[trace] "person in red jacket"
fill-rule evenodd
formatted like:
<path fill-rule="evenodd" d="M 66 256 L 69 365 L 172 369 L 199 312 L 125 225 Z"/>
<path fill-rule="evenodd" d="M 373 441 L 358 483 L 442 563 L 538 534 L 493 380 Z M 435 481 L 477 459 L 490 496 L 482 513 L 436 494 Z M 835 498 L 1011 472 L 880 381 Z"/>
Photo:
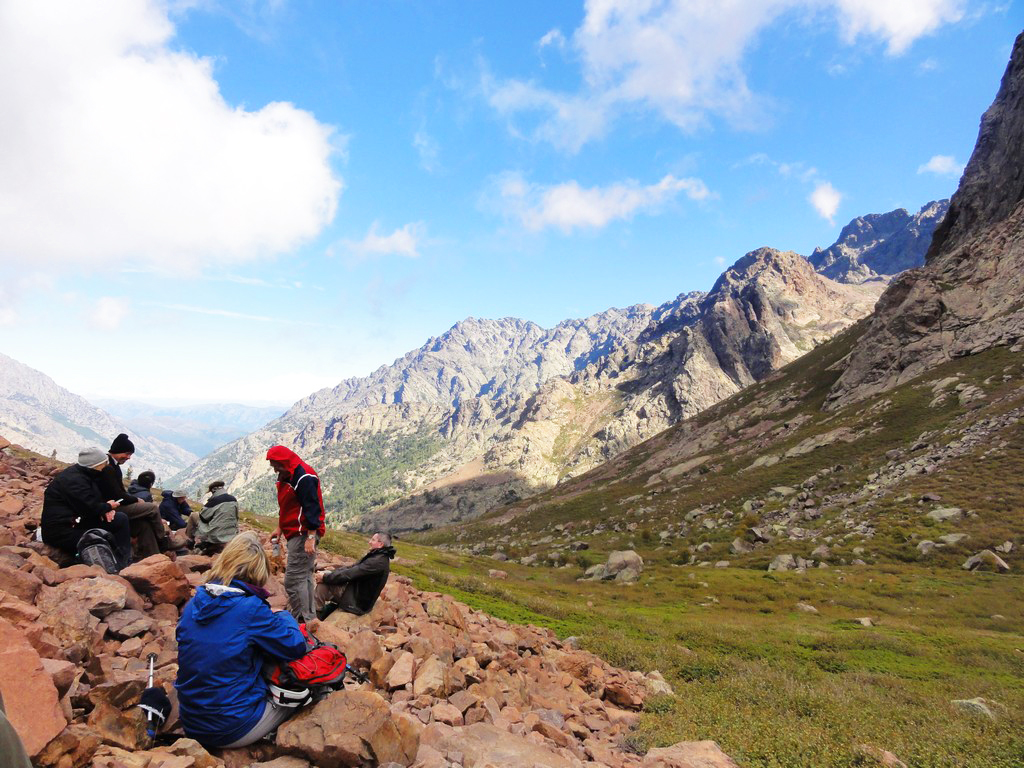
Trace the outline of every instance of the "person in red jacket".
<path fill-rule="evenodd" d="M 284 583 L 289 603 L 289 610 L 299 623 L 312 621 L 315 617 L 314 575 L 317 543 L 325 532 L 325 514 L 319 479 L 315 471 L 290 449 L 277 445 L 268 449 L 267 458 L 277 475 L 277 491 L 279 506 L 279 525 L 272 536 L 286 539 L 287 556 Z"/>

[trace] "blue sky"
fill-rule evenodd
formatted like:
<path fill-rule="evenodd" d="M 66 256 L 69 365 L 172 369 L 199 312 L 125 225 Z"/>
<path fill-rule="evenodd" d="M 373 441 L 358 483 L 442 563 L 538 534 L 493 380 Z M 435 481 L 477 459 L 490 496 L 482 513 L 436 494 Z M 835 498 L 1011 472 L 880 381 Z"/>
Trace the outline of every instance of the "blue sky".
<path fill-rule="evenodd" d="M 596 0 L 584 3 L 202 1 L 100 0 L 91 3 L 9 0 L 0 15 L 0 260 L 0 349 L 81 394 L 167 403 L 235 401 L 284 403 L 386 364 L 467 316 L 528 318 L 546 327 L 616 306 L 663 302 L 684 291 L 708 289 L 725 266 L 763 244 L 806 254 L 835 240 L 841 227 L 856 215 L 919 206 L 952 193 L 1024 20 L 1021 0 L 716 0 Z"/>

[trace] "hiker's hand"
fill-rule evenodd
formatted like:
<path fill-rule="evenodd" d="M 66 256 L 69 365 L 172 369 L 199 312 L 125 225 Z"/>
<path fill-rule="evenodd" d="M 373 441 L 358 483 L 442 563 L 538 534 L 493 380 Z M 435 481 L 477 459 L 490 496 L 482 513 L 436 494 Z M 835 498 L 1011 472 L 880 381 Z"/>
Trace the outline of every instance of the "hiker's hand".
<path fill-rule="evenodd" d="M 315 554 L 315 539 L 313 535 L 309 535 L 306 539 L 304 547 L 304 550 L 307 555 L 311 555 Z"/>
<path fill-rule="evenodd" d="M 111 508 L 105 515 L 105 519 L 108 523 L 112 522 L 115 516 L 115 510 Z"/>
<path fill-rule="evenodd" d="M 117 500 L 111 500 L 107 502 L 110 507 L 110 511 L 112 512 L 120 506 L 120 502 Z"/>

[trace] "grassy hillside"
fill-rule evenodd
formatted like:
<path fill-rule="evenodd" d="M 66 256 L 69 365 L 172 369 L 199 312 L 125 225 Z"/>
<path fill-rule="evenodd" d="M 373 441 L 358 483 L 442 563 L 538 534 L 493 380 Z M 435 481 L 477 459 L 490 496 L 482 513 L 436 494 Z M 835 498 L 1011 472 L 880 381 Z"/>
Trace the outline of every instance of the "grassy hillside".
<path fill-rule="evenodd" d="M 541 495 L 496 511 L 486 519 L 417 536 L 423 547 L 401 542 L 402 570 L 423 586 L 444 590 L 506 619 L 535 622 L 582 638 L 584 645 L 619 665 L 663 672 L 678 696 L 653 702 L 633 738 L 638 749 L 684 739 L 715 739 L 744 766 L 870 766 L 861 744 L 890 749 L 910 766 L 1024 766 L 1024 515 L 1024 443 L 1020 418 L 1024 409 L 1024 353 L 1004 347 L 952 361 L 881 396 L 833 413 L 821 409 L 839 362 L 859 340 L 856 327 L 762 382 L 584 476 Z M 586 567 L 626 548 L 638 550 L 647 564 L 638 584 L 578 581 Z M 1010 573 L 967 572 L 960 567 L 970 554 L 999 546 Z M 806 558 L 804 571 L 767 571 L 768 564 L 780 553 Z M 979 697 L 987 701 L 995 719 L 962 711 L 951 702 Z M 509 572 L 507 581 L 487 577 L 493 567 Z"/>

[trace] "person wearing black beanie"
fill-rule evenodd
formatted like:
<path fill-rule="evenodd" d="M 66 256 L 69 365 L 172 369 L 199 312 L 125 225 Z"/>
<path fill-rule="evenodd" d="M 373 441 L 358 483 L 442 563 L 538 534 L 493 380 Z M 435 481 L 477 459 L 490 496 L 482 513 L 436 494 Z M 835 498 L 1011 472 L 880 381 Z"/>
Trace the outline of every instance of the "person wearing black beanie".
<path fill-rule="evenodd" d="M 104 500 L 117 500 L 121 503 L 119 508 L 130 520 L 132 534 L 136 540 L 135 559 L 142 559 L 170 549 L 169 532 L 159 513 L 159 507 L 156 503 L 144 500 L 127 492 L 124 487 L 121 466 L 131 458 L 135 450 L 134 444 L 125 433 L 120 433 L 113 441 L 107 456 L 107 464 L 102 470 L 99 484 Z"/>

